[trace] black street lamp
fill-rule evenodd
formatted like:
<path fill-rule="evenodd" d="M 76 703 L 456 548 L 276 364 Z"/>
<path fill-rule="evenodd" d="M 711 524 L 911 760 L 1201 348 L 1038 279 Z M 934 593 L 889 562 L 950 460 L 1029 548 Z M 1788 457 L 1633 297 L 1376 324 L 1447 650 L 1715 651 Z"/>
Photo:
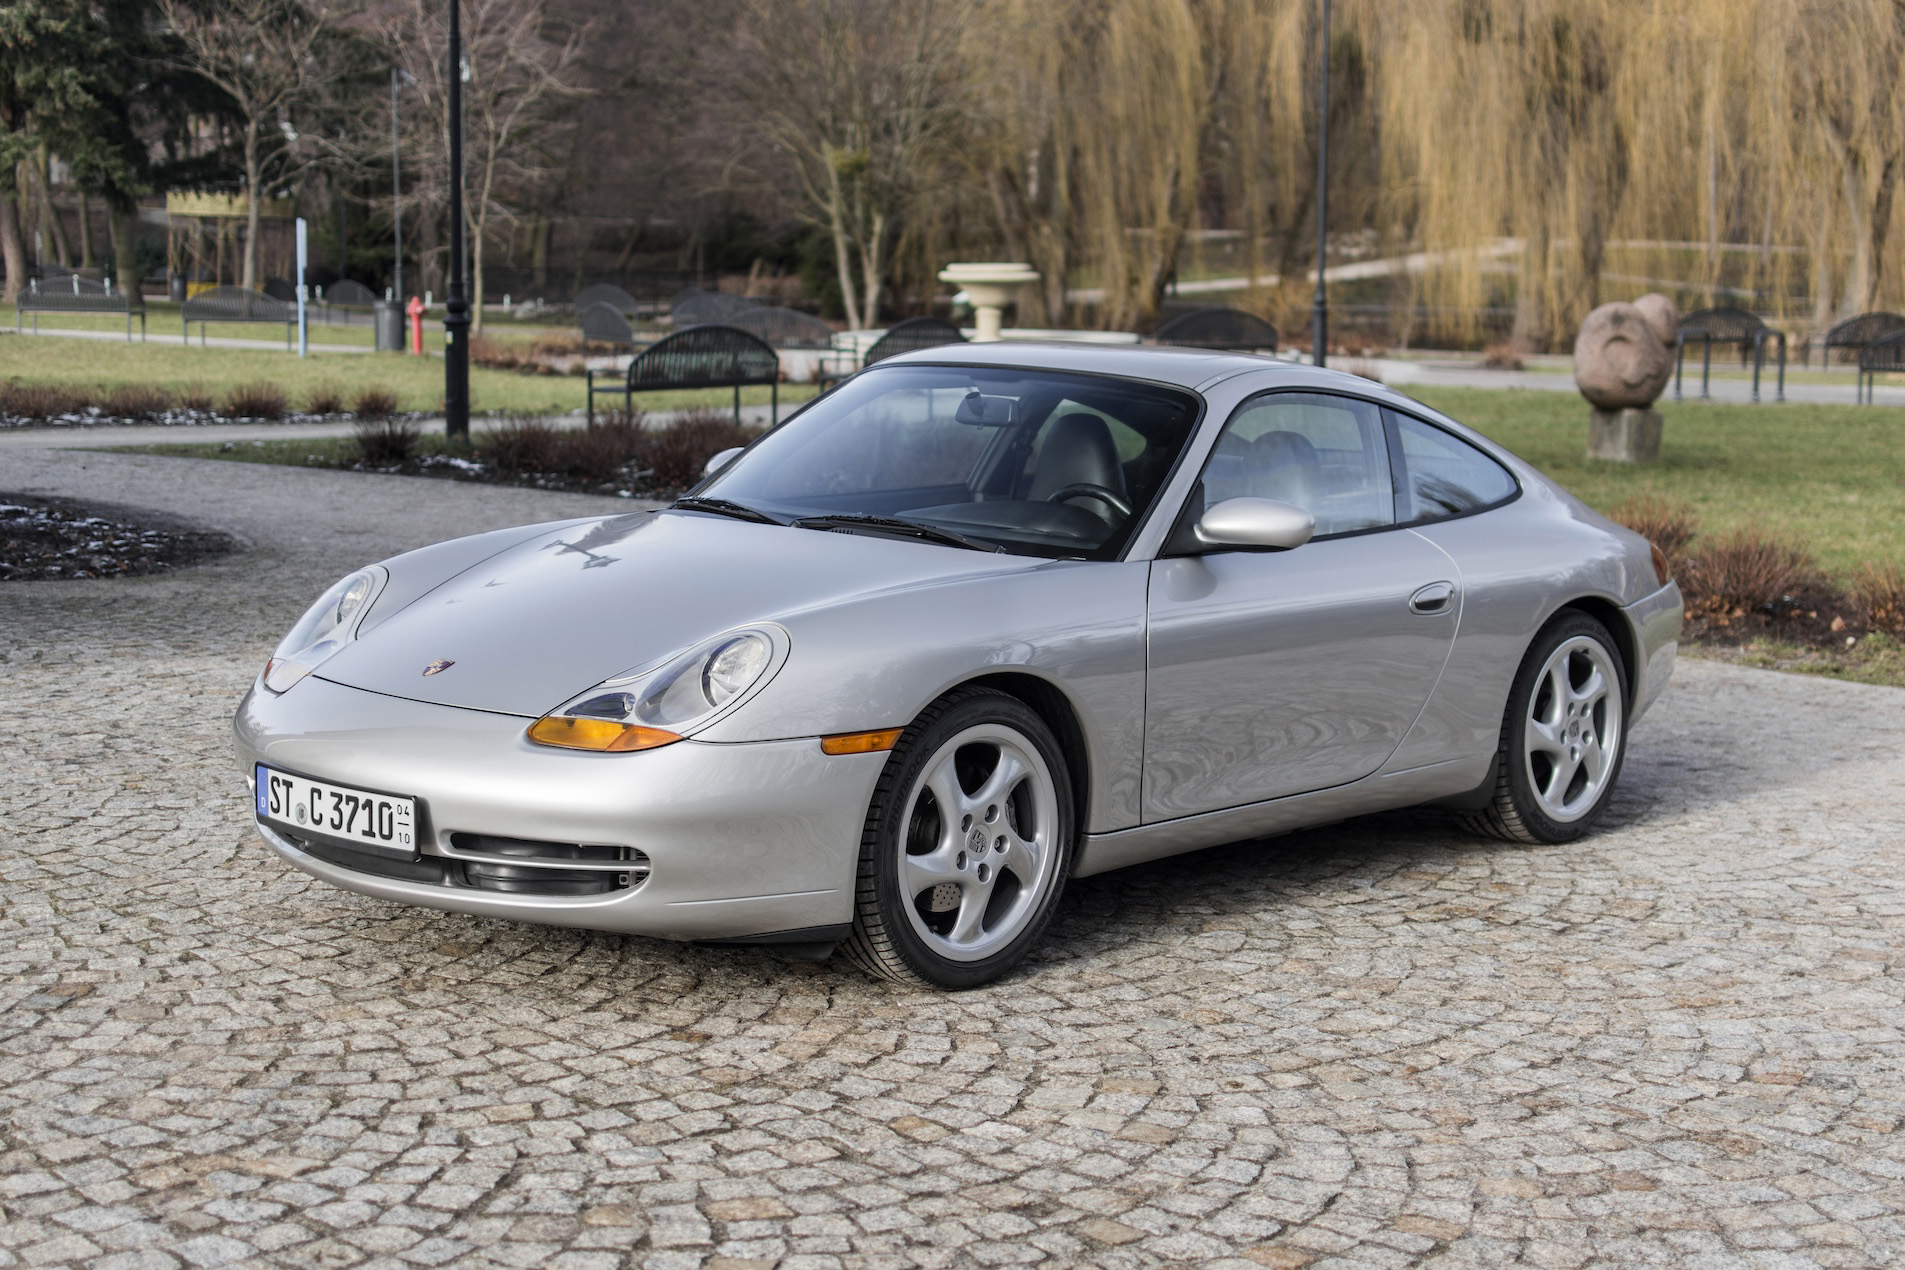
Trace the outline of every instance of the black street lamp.
<path fill-rule="evenodd" d="M 470 305 L 465 293 L 464 263 L 466 246 L 463 201 L 463 154 L 462 55 L 460 33 L 459 0 L 449 0 L 449 79 L 448 83 L 450 264 L 444 321 L 445 339 L 445 402 L 446 436 L 466 441 L 469 434 L 469 373 L 468 336 L 471 323 Z"/>
<path fill-rule="evenodd" d="M 1317 238 L 1316 253 L 1316 286 L 1312 309 L 1313 345 L 1313 364 L 1320 367 L 1326 364 L 1327 352 L 1328 308 L 1325 280 L 1328 174 L 1328 142 L 1330 11 L 1330 0 L 1321 0 L 1321 58 L 1318 112 Z"/>

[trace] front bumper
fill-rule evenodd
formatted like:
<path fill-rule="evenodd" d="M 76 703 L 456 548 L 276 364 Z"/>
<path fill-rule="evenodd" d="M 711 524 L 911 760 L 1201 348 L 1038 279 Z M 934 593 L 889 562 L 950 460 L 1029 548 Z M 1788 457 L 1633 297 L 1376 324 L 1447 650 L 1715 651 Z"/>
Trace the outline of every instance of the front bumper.
<path fill-rule="evenodd" d="M 1684 619 L 1684 602 L 1677 584 L 1671 580 L 1657 591 L 1622 610 L 1634 634 L 1639 653 L 1638 664 L 1634 669 L 1634 705 L 1629 716 L 1630 723 L 1639 719 L 1658 697 L 1669 680 L 1677 653 L 1677 643 Z"/>
<path fill-rule="evenodd" d="M 646 857 L 647 875 L 622 889 L 590 895 L 517 894 L 458 884 L 459 869 L 443 867 L 444 881 L 413 880 L 368 870 L 361 857 L 325 849 L 260 824 L 265 841 L 290 864 L 326 882 L 359 893 L 458 912 L 682 940 L 742 939 L 787 932 L 803 938 L 850 921 L 860 833 L 886 754 L 827 756 L 814 739 L 732 744 L 685 742 L 632 754 L 592 754 L 533 745 L 524 738 L 525 719 L 406 700 L 339 685 L 313 676 L 279 697 L 254 688 L 241 704 L 234 722 L 237 760 L 249 780 L 257 762 L 322 781 L 418 798 L 420 850 L 427 861 L 457 859 L 452 834 L 632 848 Z"/>

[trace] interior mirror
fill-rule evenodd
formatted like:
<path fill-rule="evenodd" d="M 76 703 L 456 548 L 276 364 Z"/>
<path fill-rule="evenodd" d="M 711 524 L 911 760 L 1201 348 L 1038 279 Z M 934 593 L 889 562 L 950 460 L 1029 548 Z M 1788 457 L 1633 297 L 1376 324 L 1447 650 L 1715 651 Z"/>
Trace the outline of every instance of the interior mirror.
<path fill-rule="evenodd" d="M 713 476 L 728 465 L 743 452 L 744 447 L 733 447 L 721 451 L 709 458 L 705 464 L 703 471 L 704 477 Z"/>
<path fill-rule="evenodd" d="M 966 395 L 957 407 L 954 418 L 957 423 L 974 426 L 1001 427 L 1011 426 L 1017 422 L 1017 398 L 986 395 L 974 390 Z"/>
<path fill-rule="evenodd" d="M 1194 527 L 1197 540 L 1207 547 L 1238 547 L 1289 550 L 1307 543 L 1314 533 L 1315 521 L 1308 511 L 1289 503 L 1255 497 L 1236 497 L 1219 502 L 1207 508 Z"/>

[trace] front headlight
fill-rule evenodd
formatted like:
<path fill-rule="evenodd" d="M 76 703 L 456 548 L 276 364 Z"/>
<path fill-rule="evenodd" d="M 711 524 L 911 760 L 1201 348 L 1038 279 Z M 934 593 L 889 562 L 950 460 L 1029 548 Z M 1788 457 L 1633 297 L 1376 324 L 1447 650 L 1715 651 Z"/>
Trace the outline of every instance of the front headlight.
<path fill-rule="evenodd" d="M 358 626 L 389 578 L 383 568 L 371 565 L 338 581 L 306 612 L 283 639 L 267 663 L 262 678 L 265 687 L 275 693 L 284 693 L 355 638 Z"/>
<path fill-rule="evenodd" d="M 607 680 L 539 719 L 528 731 L 529 740 L 545 745 L 608 752 L 628 752 L 668 745 L 709 726 L 732 711 L 766 683 L 785 661 L 790 646 L 786 632 L 777 625 L 763 624 L 723 633 L 656 667 L 641 668 Z"/>

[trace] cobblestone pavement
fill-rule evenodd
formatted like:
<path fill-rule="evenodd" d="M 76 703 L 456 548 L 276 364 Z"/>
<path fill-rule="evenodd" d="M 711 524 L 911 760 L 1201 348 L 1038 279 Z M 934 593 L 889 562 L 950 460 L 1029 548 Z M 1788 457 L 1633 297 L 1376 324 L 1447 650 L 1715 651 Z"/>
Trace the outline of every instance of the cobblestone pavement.
<path fill-rule="evenodd" d="M 8 585 L 0 596 L 0 1149 L 0 1265 L 585 1266 L 1229 1265 L 1858 1266 L 1905 1258 L 1901 948 L 1904 698 L 1896 692 L 1691 662 L 1637 734 L 1611 828 L 1575 848 L 1522 849 L 1473 840 L 1428 817 L 1393 815 L 1183 858 L 1075 883 L 1041 952 L 1010 982 L 956 996 L 878 985 L 845 968 L 409 909 L 328 889 L 275 861 L 253 834 L 226 740 L 230 708 L 278 633 L 323 585 L 359 562 L 441 535 L 603 506 L 597 500 L 387 478 L 13 447 L 0 458 L 0 487 L 159 507 L 243 534 L 251 551 L 173 578 Z"/>

